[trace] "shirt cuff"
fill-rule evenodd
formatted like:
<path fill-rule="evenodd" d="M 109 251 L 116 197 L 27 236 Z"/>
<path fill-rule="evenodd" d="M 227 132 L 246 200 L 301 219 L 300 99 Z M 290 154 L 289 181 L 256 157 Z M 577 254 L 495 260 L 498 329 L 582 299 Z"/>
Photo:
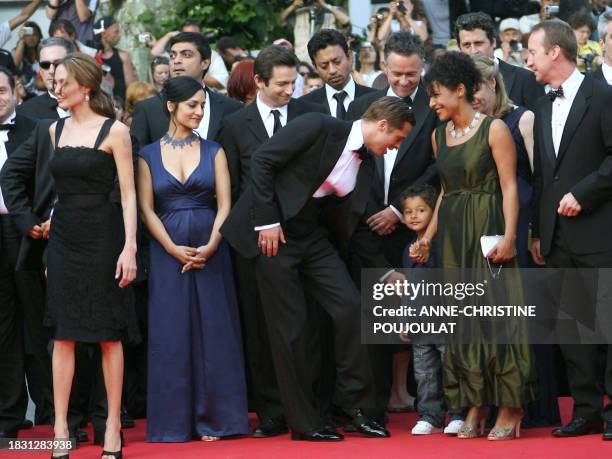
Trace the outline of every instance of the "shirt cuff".
<path fill-rule="evenodd" d="M 394 212 L 401 222 L 403 218 L 402 214 L 392 205 L 389 205 L 389 208 Z"/>
<path fill-rule="evenodd" d="M 396 271 L 392 269 L 391 269 L 382 276 L 379 278 L 379 282 L 385 282 L 388 277 Z"/>
<path fill-rule="evenodd" d="M 253 229 L 256 231 L 260 231 L 273 228 L 281 225 L 279 224 L 281 223 L 276 223 L 272 224 L 259 226 L 257 226 Z"/>

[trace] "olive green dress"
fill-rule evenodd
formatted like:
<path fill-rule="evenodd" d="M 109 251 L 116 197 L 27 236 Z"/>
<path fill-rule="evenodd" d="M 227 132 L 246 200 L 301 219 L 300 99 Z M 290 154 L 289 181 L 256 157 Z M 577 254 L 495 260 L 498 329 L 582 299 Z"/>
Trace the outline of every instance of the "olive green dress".
<path fill-rule="evenodd" d="M 481 250 L 480 237 L 484 235 L 504 235 L 504 223 L 501 188 L 495 162 L 488 141 L 489 129 L 493 119 L 486 116 L 473 136 L 460 145 L 450 146 L 446 144 L 445 126 L 438 127 L 435 134 L 437 149 L 437 165 L 444 191 L 444 195 L 439 209 L 437 242 L 439 250 L 439 263 L 441 268 L 477 269 L 481 276 L 489 268 Z M 534 376 L 531 349 L 528 344 L 491 344 L 491 334 L 502 332 L 513 337 L 526 335 L 524 324 L 517 320 L 508 319 L 500 323 L 466 323 L 463 327 L 480 328 L 469 331 L 474 340 L 469 344 L 449 344 L 446 348 L 443 364 L 444 389 L 450 411 L 471 407 L 492 405 L 518 408 L 534 398 Z M 515 259 L 503 267 L 518 267 Z"/>

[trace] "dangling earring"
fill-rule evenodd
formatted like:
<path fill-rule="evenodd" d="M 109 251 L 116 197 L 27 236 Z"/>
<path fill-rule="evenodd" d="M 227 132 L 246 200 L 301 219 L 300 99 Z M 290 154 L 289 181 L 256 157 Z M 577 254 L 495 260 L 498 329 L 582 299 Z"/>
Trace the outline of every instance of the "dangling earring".
<path fill-rule="evenodd" d="M 86 94 L 85 97 L 85 101 L 89 102 L 90 98 L 88 94 Z"/>

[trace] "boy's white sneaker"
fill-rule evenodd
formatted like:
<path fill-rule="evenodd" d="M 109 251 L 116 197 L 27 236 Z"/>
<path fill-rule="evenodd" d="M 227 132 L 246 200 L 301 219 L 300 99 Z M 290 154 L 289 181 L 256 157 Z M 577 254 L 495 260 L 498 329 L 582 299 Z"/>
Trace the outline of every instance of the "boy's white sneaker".
<path fill-rule="evenodd" d="M 444 429 L 433 426 L 431 423 L 421 420 L 416 424 L 411 431 L 412 435 L 428 435 L 442 432 Z"/>
<path fill-rule="evenodd" d="M 461 420 L 452 420 L 444 429 L 444 433 L 448 435 L 457 435 L 459 431 L 463 426 L 465 421 Z"/>

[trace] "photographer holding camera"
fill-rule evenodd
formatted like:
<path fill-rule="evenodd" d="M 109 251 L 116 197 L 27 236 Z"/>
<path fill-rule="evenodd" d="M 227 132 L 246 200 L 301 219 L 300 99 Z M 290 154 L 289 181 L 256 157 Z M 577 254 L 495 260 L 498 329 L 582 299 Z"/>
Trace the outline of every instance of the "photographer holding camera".
<path fill-rule="evenodd" d="M 500 29 L 500 46 L 495 50 L 494 55 L 495 57 L 513 65 L 523 67 L 525 66 L 525 62 L 521 55 L 523 50 L 522 43 L 522 35 L 520 31 L 519 21 L 514 18 L 507 18 L 501 21 L 499 29 Z"/>
<path fill-rule="evenodd" d="M 599 43 L 588 39 L 595 29 L 595 23 L 590 13 L 586 11 L 579 11 L 570 16 L 568 22 L 576 37 L 578 47 L 577 60 L 577 68 L 583 74 L 597 69 L 603 61 L 601 48 Z"/>
<path fill-rule="evenodd" d="M 401 30 L 407 30 L 414 34 L 419 36 L 424 43 L 429 37 L 428 33 L 427 20 L 421 0 L 399 0 L 389 3 L 389 13 L 382 22 L 378 30 L 378 41 L 385 42 L 391 33 Z"/>
<path fill-rule="evenodd" d="M 293 29 L 295 52 L 300 61 L 309 61 L 309 57 L 307 49 L 307 44 L 311 36 L 322 29 L 346 29 L 350 31 L 350 17 L 339 7 L 329 4 L 323 0 L 294 0 L 286 9 L 281 12 L 279 19 L 279 25 L 284 27 L 289 26 Z"/>

